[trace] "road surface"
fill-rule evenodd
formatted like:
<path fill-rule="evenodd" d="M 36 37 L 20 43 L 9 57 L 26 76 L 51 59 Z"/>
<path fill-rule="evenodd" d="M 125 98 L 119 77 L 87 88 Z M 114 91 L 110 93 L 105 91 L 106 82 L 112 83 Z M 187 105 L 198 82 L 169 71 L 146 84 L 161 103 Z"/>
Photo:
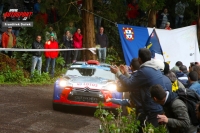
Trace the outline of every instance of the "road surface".
<path fill-rule="evenodd" d="M 52 109 L 52 105 L 53 85 L 44 86 L 32 86 L 0 85 L 0 133 L 98 133 L 98 128 L 100 123 L 98 119 L 93 117 L 95 109 L 85 108 L 64 108 L 60 111 L 55 111 Z"/>

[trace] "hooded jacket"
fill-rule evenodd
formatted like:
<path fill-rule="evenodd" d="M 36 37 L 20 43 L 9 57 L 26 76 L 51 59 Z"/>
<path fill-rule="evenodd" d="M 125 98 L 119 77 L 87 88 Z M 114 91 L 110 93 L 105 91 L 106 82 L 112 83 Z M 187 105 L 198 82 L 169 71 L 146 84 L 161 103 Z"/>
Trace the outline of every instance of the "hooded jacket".
<path fill-rule="evenodd" d="M 185 86 L 187 86 L 187 84 L 188 78 L 186 74 L 182 72 L 176 72 L 177 79 Z"/>
<path fill-rule="evenodd" d="M 136 108 L 136 114 L 142 113 L 143 111 L 143 109 L 141 101 L 142 101 L 140 91 L 139 89 L 135 88 L 136 89 L 131 89 L 130 93 L 130 101 L 134 101 L 130 103 L 134 103 L 134 108 Z M 130 89 L 126 88 L 128 87 L 123 87 L 120 83 L 120 86 L 117 87 L 117 91 L 122 92 L 126 92 L 130 90 Z M 126 77 L 131 78 L 131 76 L 135 75 L 136 73 L 136 71 L 131 74 L 133 75 L 126 75 Z"/>
<path fill-rule="evenodd" d="M 196 129 L 197 131 L 196 127 L 195 127 L 191 124 L 188 112 L 187 107 L 183 101 L 179 99 L 178 100 L 178 95 L 176 93 L 170 92 L 165 103 L 163 106 L 163 108 L 165 112 L 165 114 L 168 118 L 168 124 L 167 122 L 168 129 L 170 133 L 191 133 L 195 132 Z"/>
<path fill-rule="evenodd" d="M 58 49 L 58 45 L 57 41 L 53 40 L 55 41 L 50 41 L 50 40 L 46 42 L 44 48 L 47 49 Z M 44 53 L 46 58 L 57 58 L 58 57 L 58 53 L 60 52 L 56 51 L 45 51 Z"/>
<path fill-rule="evenodd" d="M 117 73 L 117 77 L 119 78 L 121 84 L 129 91 L 139 90 L 141 95 L 141 103 L 144 111 L 147 115 L 150 114 L 152 113 L 150 112 L 160 112 L 163 110 L 161 106 L 153 101 L 150 95 L 150 91 L 149 88 L 153 85 L 159 84 L 160 85 L 164 88 L 166 89 L 165 84 L 163 81 L 163 75 L 160 70 L 160 68 L 157 64 L 156 65 L 154 60 L 151 60 L 146 62 L 141 65 L 139 70 L 133 74 L 132 74 L 130 78 L 128 78 L 120 73 L 120 72 Z"/>

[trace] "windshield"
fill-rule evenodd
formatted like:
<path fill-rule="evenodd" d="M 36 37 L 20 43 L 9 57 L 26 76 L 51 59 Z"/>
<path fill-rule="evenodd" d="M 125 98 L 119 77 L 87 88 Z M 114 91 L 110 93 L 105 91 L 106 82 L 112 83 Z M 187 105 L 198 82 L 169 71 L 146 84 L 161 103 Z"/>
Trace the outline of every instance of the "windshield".
<path fill-rule="evenodd" d="M 115 75 L 108 70 L 93 68 L 69 68 L 66 74 L 66 75 L 70 76 L 68 75 L 81 76 L 85 76 L 98 77 L 110 80 L 115 80 Z"/>

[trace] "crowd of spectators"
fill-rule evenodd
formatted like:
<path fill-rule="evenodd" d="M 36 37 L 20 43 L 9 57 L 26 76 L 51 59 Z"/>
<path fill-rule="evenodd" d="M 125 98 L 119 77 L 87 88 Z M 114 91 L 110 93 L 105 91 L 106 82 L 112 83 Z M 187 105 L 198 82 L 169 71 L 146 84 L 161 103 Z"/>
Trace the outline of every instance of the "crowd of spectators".
<path fill-rule="evenodd" d="M 174 28 L 178 28 L 182 27 L 183 19 L 184 19 L 185 7 L 186 9 L 189 5 L 187 1 L 185 0 L 180 0 L 176 3 L 175 8 L 175 13 L 173 14 L 169 14 L 168 9 L 167 7 L 164 7 L 163 10 L 157 11 L 156 20 L 156 27 L 162 29 L 171 30 L 170 23 L 174 23 L 175 24 Z M 124 2 L 127 7 L 127 11 L 126 15 L 127 21 L 124 22 L 127 24 L 143 26 L 147 26 L 147 21 L 145 25 L 145 19 L 142 18 L 147 17 L 147 13 L 142 11 L 139 6 L 138 3 L 140 1 L 136 0 L 125 0 Z M 172 15 L 176 17 L 173 19 L 172 20 Z M 193 24 L 196 24 L 194 21 Z M 172 22 L 173 21 L 175 22 Z"/>
<path fill-rule="evenodd" d="M 138 58 L 133 58 L 130 65 L 131 69 L 131 75 L 128 67 L 120 64 L 120 67 L 114 66 L 110 67 L 112 73 L 116 74 L 119 80 L 118 87 L 118 92 L 129 92 L 130 95 L 128 99 L 120 100 L 111 98 L 107 99 L 107 102 L 113 102 L 113 103 L 136 108 L 136 114 L 142 128 L 144 121 L 150 123 L 156 127 L 160 124 L 166 125 L 169 133 L 197 133 L 198 125 L 194 124 L 191 118 L 191 111 L 185 101 L 181 100 L 177 92 L 181 89 L 185 92 L 189 90 L 194 91 L 199 98 L 200 96 L 200 81 L 199 83 L 200 75 L 200 64 L 197 62 L 191 62 L 188 69 L 181 61 L 177 61 L 174 67 L 170 69 L 170 67 L 168 63 L 157 59 L 151 58 L 151 51 L 145 48 L 141 48 L 138 52 Z M 196 118 L 200 119 L 200 113 L 199 103 L 197 103 L 196 110 Z M 142 133 L 142 129 L 138 132 Z M 195 112 L 192 113 L 195 114 Z"/>

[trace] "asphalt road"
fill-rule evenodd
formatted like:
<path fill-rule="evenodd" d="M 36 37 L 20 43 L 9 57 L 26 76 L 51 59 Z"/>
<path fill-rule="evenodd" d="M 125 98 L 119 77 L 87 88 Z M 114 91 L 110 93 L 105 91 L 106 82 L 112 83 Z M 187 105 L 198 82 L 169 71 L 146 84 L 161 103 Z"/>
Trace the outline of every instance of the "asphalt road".
<path fill-rule="evenodd" d="M 98 128 L 100 123 L 98 119 L 93 117 L 93 115 L 95 110 L 90 108 L 70 108 L 63 108 L 59 111 L 54 111 L 52 108 L 52 104 L 53 86 L 15 86 L 17 85 L 10 86 L 0 85 L 0 133 L 98 133 Z"/>

